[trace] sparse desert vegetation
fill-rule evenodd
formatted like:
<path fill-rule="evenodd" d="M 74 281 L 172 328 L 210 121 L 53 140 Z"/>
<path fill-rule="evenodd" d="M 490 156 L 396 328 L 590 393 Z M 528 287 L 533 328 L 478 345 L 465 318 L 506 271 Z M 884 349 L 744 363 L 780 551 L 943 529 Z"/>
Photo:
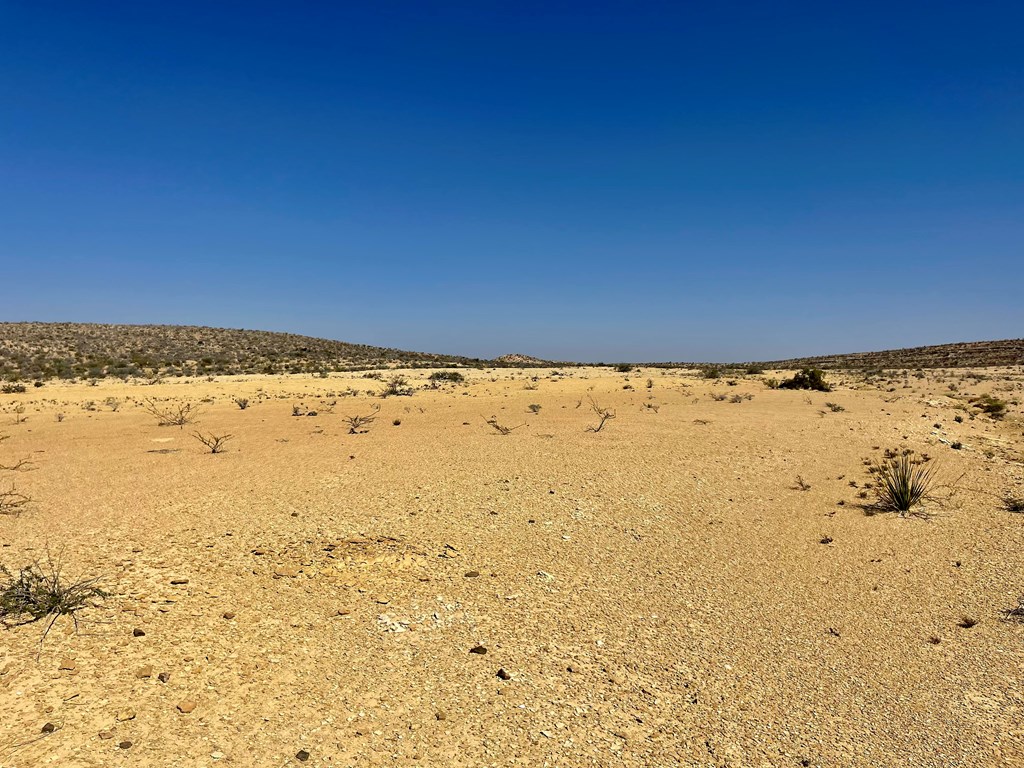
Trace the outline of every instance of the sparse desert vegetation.
<path fill-rule="evenodd" d="M 140 761 L 166 765 L 168 754 L 202 765 L 213 753 L 308 764 L 491 764 L 487 745 L 499 740 L 509 763 L 593 765 L 987 765 L 1017 753 L 1024 627 L 1014 602 L 1020 593 L 1021 511 L 1024 368 L 826 371 L 827 402 L 808 373 L 809 389 L 764 388 L 761 381 L 801 379 L 802 369 L 629 367 L 391 369 L 309 376 L 279 374 L 61 381 L 0 395 L 0 556 L 5 655 L 0 668 L 0 724 L 6 764 Z M 50 546 L 63 549 L 60 568 L 48 568 L 40 553 Z M 936 490 L 960 477 L 955 504 Z M 936 715 L 923 721 L 907 701 Z M 997 418 L 984 404 L 1004 403 Z"/>

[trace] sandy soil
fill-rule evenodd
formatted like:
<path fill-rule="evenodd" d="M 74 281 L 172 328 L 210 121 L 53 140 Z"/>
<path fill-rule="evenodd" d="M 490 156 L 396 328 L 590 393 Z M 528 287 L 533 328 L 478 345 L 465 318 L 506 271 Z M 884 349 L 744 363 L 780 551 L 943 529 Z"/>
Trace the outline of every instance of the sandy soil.
<path fill-rule="evenodd" d="M 34 500 L 20 516 L 0 516 L 0 563 L 12 570 L 60 554 L 67 576 L 102 577 L 111 596 L 56 624 L 41 644 L 45 621 L 0 631 L 0 766 L 848 766 L 1024 766 L 1024 625 L 1001 619 L 1024 591 L 1024 516 L 1003 510 L 998 494 L 1024 488 L 1024 446 L 1019 405 L 1001 423 L 960 410 L 948 385 L 1020 399 L 1024 372 L 1004 369 L 981 383 L 954 373 L 868 385 L 851 376 L 830 394 L 769 390 L 754 376 L 731 385 L 677 372 L 579 369 L 560 377 L 516 371 L 472 372 L 468 383 L 383 400 L 364 393 L 381 382 L 355 377 L 251 377 L 145 384 L 54 385 L 0 398 L 0 465 L 30 457 L 34 471 L 0 471 L 0 490 L 15 486 Z M 930 518 L 865 513 L 858 493 L 869 478 L 863 461 L 902 446 L 931 454 L 943 484 L 959 480 L 952 500 L 926 504 Z M 198 426 L 162 427 L 139 405 L 145 397 L 204 403 Z M 211 455 L 190 435 L 193 430 L 233 434 L 226 453 Z M 369 413 L 382 409 L 365 434 L 349 434 L 343 416 Z M 617 413 L 597 434 L 588 396 Z M 751 400 L 715 401 L 710 393 L 754 395 Z M 516 430 L 503 436 L 485 422 L 491 417 Z M 406 372 L 418 388 L 429 372 Z"/>

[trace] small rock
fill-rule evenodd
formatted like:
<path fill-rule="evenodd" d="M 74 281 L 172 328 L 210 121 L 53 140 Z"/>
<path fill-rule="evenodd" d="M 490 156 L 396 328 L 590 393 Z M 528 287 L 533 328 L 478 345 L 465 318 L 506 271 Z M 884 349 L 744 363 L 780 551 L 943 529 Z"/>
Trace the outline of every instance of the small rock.
<path fill-rule="evenodd" d="M 439 721 L 443 721 L 446 720 L 447 716 L 445 712 L 443 711 L 439 711 L 435 713 L 435 719 Z"/>
<path fill-rule="evenodd" d="M 157 675 L 159 681 L 162 683 L 167 683 L 170 678 L 170 672 L 162 672 Z"/>
<path fill-rule="evenodd" d="M 59 670 L 76 670 L 76 663 L 73 659 L 65 658 L 60 662 Z"/>
<path fill-rule="evenodd" d="M 108 740 L 113 738 L 114 734 L 109 731 L 102 731 L 98 733 L 98 737 L 103 740 Z"/>
<path fill-rule="evenodd" d="M 133 637 L 141 637 L 146 635 L 146 632 L 140 628 L 134 628 L 132 632 Z"/>
<path fill-rule="evenodd" d="M 352 611 L 347 608 L 341 608 L 336 611 L 336 616 L 347 616 L 351 615 Z"/>
<path fill-rule="evenodd" d="M 52 723 L 48 722 L 42 726 L 41 731 L 43 733 L 52 733 L 56 730 L 56 726 Z"/>
<path fill-rule="evenodd" d="M 170 584 L 173 585 L 185 585 L 189 583 L 189 578 L 179 577 L 171 579 Z"/>
<path fill-rule="evenodd" d="M 214 760 L 220 760 L 224 758 L 225 754 L 219 751 L 214 751 L 216 752 L 211 753 L 211 758 Z"/>
<path fill-rule="evenodd" d="M 152 665 L 147 665 L 140 668 L 135 672 L 135 676 L 140 679 L 149 678 L 153 676 L 153 669 Z"/>
<path fill-rule="evenodd" d="M 124 722 L 129 721 L 135 719 L 136 715 L 135 709 L 127 708 L 120 710 L 116 716 L 116 720 L 119 722 Z"/>
<path fill-rule="evenodd" d="M 497 671 L 496 675 L 499 679 L 507 681 L 511 679 L 512 675 L 503 668 L 501 668 Z"/>
<path fill-rule="evenodd" d="M 294 566 L 279 566 L 275 568 L 274 575 L 278 577 L 290 578 L 294 578 L 299 575 L 300 569 Z"/>
<path fill-rule="evenodd" d="M 472 570 L 465 573 L 464 576 L 466 578 L 476 578 L 480 576 L 480 571 Z"/>
<path fill-rule="evenodd" d="M 835 540 L 831 537 L 826 535 L 821 538 L 820 541 L 821 544 L 826 545 L 830 544 Z"/>
<path fill-rule="evenodd" d="M 308 760 L 310 756 L 309 752 L 305 750 L 300 750 L 295 755 L 296 759 L 300 761 L 300 762 L 304 762 Z"/>
<path fill-rule="evenodd" d="M 129 749 L 133 746 L 133 742 L 129 740 L 119 742 L 118 747 L 123 750 Z"/>
<path fill-rule="evenodd" d="M 233 612 L 228 611 L 222 614 L 222 618 L 226 619 L 227 620 L 231 620 L 235 618 L 236 614 Z"/>
<path fill-rule="evenodd" d="M 180 712 L 184 714 L 188 714 L 194 711 L 197 706 L 197 702 L 193 700 L 187 699 L 182 701 L 177 704 L 177 708 Z"/>
<path fill-rule="evenodd" d="M 469 653 L 474 654 L 483 655 L 487 653 L 488 649 L 481 645 L 477 645 L 470 649 Z"/>

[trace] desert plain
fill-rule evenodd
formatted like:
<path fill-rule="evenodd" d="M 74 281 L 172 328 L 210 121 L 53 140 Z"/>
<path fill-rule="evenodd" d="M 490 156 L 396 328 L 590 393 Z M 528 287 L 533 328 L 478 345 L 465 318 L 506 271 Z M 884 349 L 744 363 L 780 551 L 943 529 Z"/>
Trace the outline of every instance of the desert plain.
<path fill-rule="evenodd" d="M 430 370 L 386 371 L 406 378 L 413 394 L 380 398 L 383 382 L 360 373 L 59 383 L 0 398 L 0 463 L 0 486 L 30 499 L 15 514 L 0 515 L 0 563 L 9 570 L 60 563 L 65 578 L 97 578 L 108 595 L 69 615 L 0 630 L 0 767 L 43 766 L 1024 766 L 1024 624 L 1009 614 L 1024 593 L 1024 515 L 1007 510 L 1003 497 L 1024 492 L 1024 369 L 1015 368 L 890 373 L 827 372 L 831 393 L 771 389 L 755 374 L 708 379 L 695 370 L 582 368 L 464 370 L 465 381 L 430 386 Z M 872 510 L 869 464 L 904 448 L 929 456 L 936 492 L 911 516 Z M 199 408 L 193 424 L 161 427 L 146 402 L 168 408 L 187 403 Z M 1001 420 L 972 409 L 967 396 L 988 391 L 1012 403 Z M 193 436 L 233 436 L 216 455 Z M 353 415 L 374 418 L 354 431 L 345 420 Z M 602 427 L 594 406 L 614 414 Z"/>

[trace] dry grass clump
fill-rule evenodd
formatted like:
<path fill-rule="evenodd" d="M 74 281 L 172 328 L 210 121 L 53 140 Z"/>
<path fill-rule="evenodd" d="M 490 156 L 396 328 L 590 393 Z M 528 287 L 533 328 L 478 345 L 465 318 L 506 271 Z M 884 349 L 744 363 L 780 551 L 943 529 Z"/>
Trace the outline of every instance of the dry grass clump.
<path fill-rule="evenodd" d="M 587 432 L 599 433 L 604 428 L 607 421 L 612 420 L 616 418 L 616 412 L 610 409 L 600 406 L 593 398 L 588 396 L 592 411 L 597 415 L 599 422 L 595 425 L 586 427 Z"/>
<path fill-rule="evenodd" d="M 31 502 L 31 498 L 16 491 L 15 487 L 12 485 L 10 489 L 6 491 L 0 491 L 0 515 L 6 515 L 17 516 L 23 511 L 23 507 Z"/>
<path fill-rule="evenodd" d="M 1017 513 L 1024 512 L 1024 496 L 1016 495 L 1012 493 L 1007 493 L 1003 495 L 1002 499 L 1004 506 L 1007 511 Z"/>
<path fill-rule="evenodd" d="M 201 408 L 196 404 L 189 402 L 174 404 L 162 405 L 151 399 L 143 402 L 142 407 L 148 413 L 157 418 L 158 426 L 177 426 L 181 428 L 196 421 Z"/>
<path fill-rule="evenodd" d="M 1015 608 L 1007 609 L 1003 611 L 1004 620 L 1024 623 L 1024 596 L 1018 597 L 1018 604 Z"/>
<path fill-rule="evenodd" d="M 491 418 L 484 421 L 502 435 L 509 435 L 512 431 L 526 425 L 524 424 L 518 425 L 514 427 L 510 427 L 500 424 L 495 416 L 492 416 Z"/>
<path fill-rule="evenodd" d="M 876 478 L 875 488 L 876 498 L 873 506 L 877 509 L 885 511 L 895 511 L 905 514 L 909 512 L 926 497 L 933 483 L 936 465 L 925 466 L 927 461 L 910 450 L 906 450 L 894 455 L 889 454 L 880 462 L 872 465 L 869 470 Z"/>
<path fill-rule="evenodd" d="M 74 619 L 77 611 L 87 606 L 90 600 L 107 598 L 109 594 L 99 587 L 100 579 L 67 580 L 63 577 L 60 559 L 55 563 L 49 559 L 45 568 L 36 562 L 12 574 L 6 567 L 0 566 L 0 577 L 4 578 L 0 586 L 0 618 L 6 625 L 9 619 L 14 619 L 16 624 L 25 624 L 51 617 L 46 633 L 60 615 L 70 615 Z"/>
<path fill-rule="evenodd" d="M 377 404 L 374 408 L 373 413 L 365 416 L 357 415 L 343 417 L 343 421 L 349 426 L 349 430 L 348 434 L 364 434 L 369 431 L 366 428 L 374 422 L 381 408 Z"/>
<path fill-rule="evenodd" d="M 234 437 L 229 434 L 224 435 L 206 434 L 196 431 L 193 435 L 198 441 L 208 448 L 211 454 L 216 454 L 225 452 L 226 448 L 226 443 Z"/>

